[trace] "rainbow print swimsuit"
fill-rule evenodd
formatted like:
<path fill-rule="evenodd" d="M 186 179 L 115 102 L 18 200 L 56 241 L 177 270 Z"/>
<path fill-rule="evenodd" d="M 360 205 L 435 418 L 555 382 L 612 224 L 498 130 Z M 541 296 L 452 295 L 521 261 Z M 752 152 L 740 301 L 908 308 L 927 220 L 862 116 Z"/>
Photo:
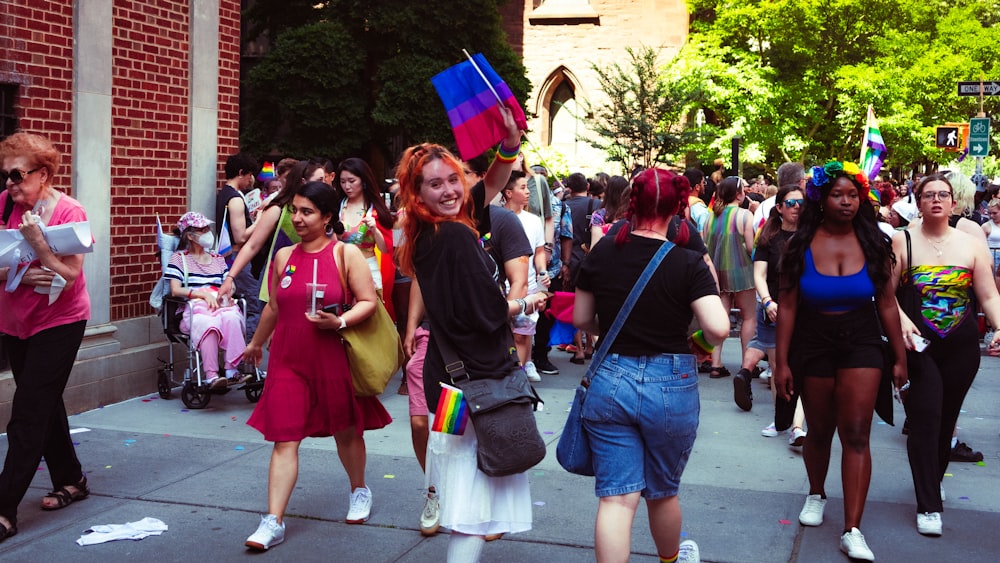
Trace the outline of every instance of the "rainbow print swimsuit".
<path fill-rule="evenodd" d="M 942 338 L 946 337 L 971 314 L 971 295 L 972 273 L 968 268 L 954 266 L 937 266 L 921 265 L 910 268 L 913 284 L 921 297 L 921 312 L 925 324 Z"/>

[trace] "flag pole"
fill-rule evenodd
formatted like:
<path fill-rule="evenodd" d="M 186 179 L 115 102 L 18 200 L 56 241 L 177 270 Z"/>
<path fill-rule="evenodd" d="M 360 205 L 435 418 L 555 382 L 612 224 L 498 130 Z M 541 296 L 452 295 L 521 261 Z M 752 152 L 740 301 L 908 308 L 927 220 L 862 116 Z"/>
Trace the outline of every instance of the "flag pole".
<path fill-rule="evenodd" d="M 861 149 L 858 161 L 859 165 L 863 167 L 865 158 L 866 148 L 868 145 L 868 131 L 871 123 L 872 107 L 870 103 L 867 107 L 866 119 L 862 137 Z"/>
<path fill-rule="evenodd" d="M 463 53 L 465 54 L 469 61 L 487 86 L 494 95 L 499 103 L 503 104 L 503 100 L 500 97 L 498 93 L 494 88 L 480 68 L 476 63 L 473 58 L 466 49 L 462 49 Z"/>

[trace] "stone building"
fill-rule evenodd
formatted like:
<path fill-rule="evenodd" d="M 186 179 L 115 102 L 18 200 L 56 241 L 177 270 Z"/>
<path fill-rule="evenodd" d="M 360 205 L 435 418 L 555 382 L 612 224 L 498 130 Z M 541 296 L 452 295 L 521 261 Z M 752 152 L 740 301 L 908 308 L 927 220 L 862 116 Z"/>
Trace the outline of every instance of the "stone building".
<path fill-rule="evenodd" d="M 74 413 L 156 390 L 156 370 L 166 347 L 158 320 L 148 303 L 149 292 L 160 273 L 155 251 L 155 216 L 170 224 L 189 208 L 211 214 L 221 173 L 220 162 L 238 148 L 240 0 L 0 0 L 0 138 L 18 129 L 48 135 L 62 152 L 61 168 L 53 183 L 84 204 L 96 239 L 95 251 L 85 258 L 85 272 L 92 303 L 92 317 L 65 396 L 68 411 Z M 0 432 L 7 423 L 14 386 L 9 367 L 0 362 Z"/>
<path fill-rule="evenodd" d="M 510 0 L 501 10 L 504 25 L 510 44 L 523 58 L 532 89 L 527 105 L 531 141 L 541 147 L 551 147 L 565 156 L 572 170 L 620 172 L 604 162 L 604 155 L 579 138 L 592 137 L 587 124 L 586 103 L 600 103 L 602 93 L 591 65 L 603 67 L 612 63 L 623 63 L 628 60 L 626 49 L 647 46 L 661 49 L 663 63 L 676 54 L 687 39 L 689 19 L 685 0 Z"/>

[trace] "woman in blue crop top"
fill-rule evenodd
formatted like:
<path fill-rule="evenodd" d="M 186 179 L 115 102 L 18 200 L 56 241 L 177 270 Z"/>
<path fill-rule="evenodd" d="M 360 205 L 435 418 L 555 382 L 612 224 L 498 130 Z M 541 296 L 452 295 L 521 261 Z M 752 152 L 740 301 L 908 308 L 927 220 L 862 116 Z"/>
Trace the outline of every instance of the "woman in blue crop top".
<path fill-rule="evenodd" d="M 868 194 L 868 180 L 855 164 L 832 161 L 821 167 L 814 167 L 806 191 L 806 201 L 796 234 L 789 240 L 782 262 L 774 376 L 779 395 L 789 401 L 796 392 L 801 394 L 809 430 L 802 452 L 809 482 L 809 493 L 799 517 L 801 525 L 816 526 L 822 524 L 826 500 L 825 485 L 834 433 L 839 434 L 842 447 L 842 472 L 844 507 L 844 524 L 840 547 L 849 557 L 865 560 L 875 559 L 859 529 L 871 476 L 870 430 L 886 359 L 893 358 L 892 379 L 897 388 L 907 382 L 905 352 L 891 277 L 893 258 L 888 238 L 879 230 Z M 883 344 L 881 327 L 885 327 L 891 351 Z M 891 398 L 887 415 L 891 424 Z"/>
<path fill-rule="evenodd" d="M 902 394 L 910 430 L 907 439 L 907 451 L 914 485 L 917 508 L 916 526 L 920 534 L 940 537 L 942 504 L 941 483 L 950 461 L 951 438 L 963 401 L 975 378 L 981 358 L 976 310 L 977 302 L 993 326 L 1000 326 L 1000 298 L 991 271 L 993 260 L 983 240 L 948 224 L 956 204 L 952 184 L 944 175 L 932 174 L 919 181 L 914 191 L 923 219 L 920 224 L 896 235 L 893 240 L 894 250 L 900 260 L 895 279 L 903 279 L 897 295 L 902 309 L 902 331 L 908 348 L 907 363 L 912 387 Z M 988 342 L 990 355 L 1000 355 L 1000 337 Z M 930 343 L 923 352 L 915 352 L 914 341 L 924 338 Z"/>

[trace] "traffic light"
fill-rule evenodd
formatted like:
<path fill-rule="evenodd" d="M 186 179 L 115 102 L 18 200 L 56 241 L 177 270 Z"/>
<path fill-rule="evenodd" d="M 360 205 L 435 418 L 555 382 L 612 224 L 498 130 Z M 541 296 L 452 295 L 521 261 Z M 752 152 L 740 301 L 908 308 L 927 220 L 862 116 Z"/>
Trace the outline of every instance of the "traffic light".
<path fill-rule="evenodd" d="M 955 126 L 938 126 L 935 131 L 936 143 L 936 147 L 944 149 L 948 151 L 956 151 L 960 150 L 961 143 L 961 139 L 959 135 L 959 127 Z"/>

